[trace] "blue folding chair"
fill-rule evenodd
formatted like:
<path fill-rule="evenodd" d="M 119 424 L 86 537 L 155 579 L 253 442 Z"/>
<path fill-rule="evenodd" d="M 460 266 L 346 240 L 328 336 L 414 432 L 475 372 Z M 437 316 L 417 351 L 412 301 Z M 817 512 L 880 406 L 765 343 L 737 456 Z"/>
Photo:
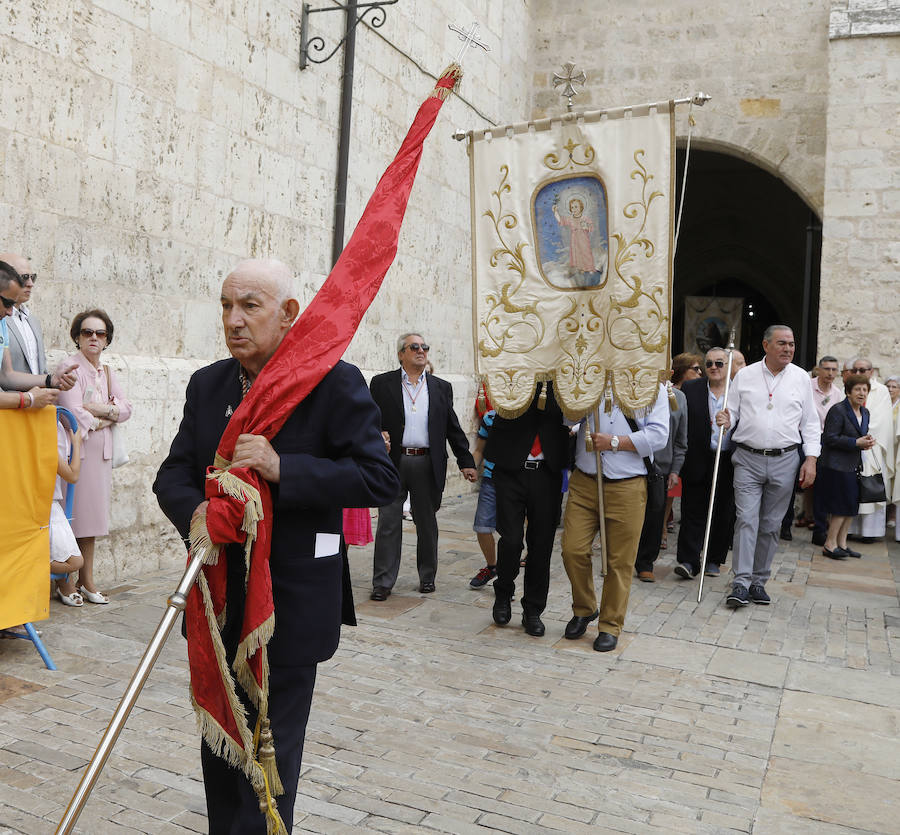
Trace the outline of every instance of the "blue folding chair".
<path fill-rule="evenodd" d="M 7 636 L 29 640 L 32 642 L 48 670 L 56 672 L 57 668 L 49 654 L 33 624 L 29 622 L 24 624 L 25 634 L 11 630 L 2 630 Z M 73 414 L 65 408 L 57 407 L 57 420 L 67 421 L 73 432 L 78 432 L 78 424 Z M 68 484 L 65 499 L 65 510 L 66 516 L 70 522 L 72 521 L 75 484 Z M 66 579 L 68 574 L 50 573 L 51 582 Z M 69 455 L 69 461 L 71 461 L 73 452 L 70 448 Z"/>

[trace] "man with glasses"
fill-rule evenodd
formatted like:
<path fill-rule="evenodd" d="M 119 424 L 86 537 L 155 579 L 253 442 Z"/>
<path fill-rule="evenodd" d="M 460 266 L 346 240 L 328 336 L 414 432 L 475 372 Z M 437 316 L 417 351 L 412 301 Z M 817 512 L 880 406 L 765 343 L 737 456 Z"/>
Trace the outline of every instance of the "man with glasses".
<path fill-rule="evenodd" d="M 863 457 L 864 472 L 882 472 L 887 494 L 891 497 L 895 463 L 894 450 L 894 430 L 893 407 L 887 387 L 875 378 L 872 361 L 858 357 L 845 364 L 843 376 L 845 380 L 850 374 L 861 374 L 870 380 L 871 389 L 864 405 L 870 414 L 869 433 L 875 440 L 875 447 Z M 867 543 L 884 536 L 886 531 L 886 502 L 861 504 L 859 514 L 850 525 L 849 534 L 855 540 Z"/>
<path fill-rule="evenodd" d="M 0 259 L 0 351 L 2 355 L 0 362 L 0 390 L 26 392 L 33 399 L 36 395 L 35 389 L 44 389 L 49 388 L 67 390 L 74 385 L 76 378 L 73 370 L 78 364 L 70 360 L 63 360 L 54 373 L 45 375 L 25 373 L 15 370 L 12 365 L 11 353 L 9 349 L 10 341 L 7 319 L 12 314 L 16 304 L 21 300 L 24 293 L 24 282 L 15 267 Z M 40 401 L 55 402 L 55 398 L 50 400 L 42 393 Z"/>
<path fill-rule="evenodd" d="M 370 385 L 371 394 L 381 412 L 381 428 L 389 445 L 390 456 L 400 475 L 400 491 L 391 503 L 380 508 L 375 538 L 372 600 L 383 601 L 390 595 L 398 576 L 401 558 L 403 502 L 408 492 L 417 536 L 417 564 L 420 593 L 434 593 L 438 555 L 438 531 L 436 518 L 445 485 L 449 443 L 461 472 L 468 481 L 474 482 L 477 477 L 474 459 L 453 407 L 453 393 L 450 383 L 426 372 L 429 348 L 421 334 L 412 332 L 401 335 L 396 344 L 400 368 L 374 377 Z"/>
<path fill-rule="evenodd" d="M 769 578 L 780 529 L 798 472 L 798 448 L 802 443 L 804 458 L 799 468 L 800 487 L 811 486 L 815 479 L 817 459 L 821 450 L 821 431 L 812 393 L 811 381 L 806 371 L 792 363 L 795 347 L 793 330 L 785 325 L 772 325 L 766 329 L 763 339 L 764 359 L 741 370 L 732 383 L 726 407 L 715 415 L 716 426 L 734 427 L 732 460 L 736 519 L 733 552 L 734 584 L 725 604 L 733 609 L 751 603 L 766 605 L 772 602 L 764 586 Z"/>
<path fill-rule="evenodd" d="M 701 555 L 712 485 L 712 478 L 718 439 L 718 427 L 715 423 L 715 415 L 725 407 L 724 399 L 727 371 L 727 355 L 724 349 L 715 346 L 707 352 L 705 359 L 707 379 L 687 381 L 681 388 L 687 402 L 687 452 L 681 471 L 683 488 L 675 574 L 684 579 L 692 579 L 700 573 Z M 731 462 L 730 430 L 724 433 L 706 564 L 706 576 L 718 576 L 727 557 L 734 530 L 734 507 L 733 474 Z"/>
<path fill-rule="evenodd" d="M 1 253 L 0 260 L 9 264 L 18 271 L 23 282 L 22 292 L 9 318 L 10 354 L 13 369 L 20 372 L 47 375 L 46 359 L 41 327 L 39 322 L 26 305 L 30 300 L 37 276 L 27 258 L 13 253 Z"/>
<path fill-rule="evenodd" d="M 834 383 L 840 372 L 838 360 L 834 356 L 826 355 L 821 358 L 818 364 L 818 375 L 812 380 L 813 396 L 821 427 L 824 428 L 825 417 L 829 409 L 836 403 L 843 399 L 843 393 Z M 814 486 L 808 492 L 812 491 L 813 523 L 812 544 L 824 546 L 825 542 L 828 521 L 826 512 L 817 497 Z"/>

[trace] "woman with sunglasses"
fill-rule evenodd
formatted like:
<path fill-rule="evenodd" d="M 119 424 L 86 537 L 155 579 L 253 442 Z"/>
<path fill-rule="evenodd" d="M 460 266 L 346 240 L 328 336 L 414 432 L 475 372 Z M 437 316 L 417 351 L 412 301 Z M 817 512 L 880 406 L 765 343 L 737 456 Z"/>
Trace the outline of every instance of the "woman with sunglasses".
<path fill-rule="evenodd" d="M 70 391 L 60 393 L 59 404 L 70 410 L 78 420 L 82 437 L 82 456 L 81 473 L 74 501 L 72 527 L 84 560 L 78 579 L 78 589 L 84 599 L 97 604 L 109 603 L 109 598 L 97 590 L 93 575 L 95 539 L 108 534 L 111 489 L 113 440 L 110 427 L 129 419 L 132 408 L 111 368 L 101 362 L 102 353 L 113 340 L 113 323 L 104 310 L 90 309 L 76 315 L 69 331 L 78 351 L 71 357 L 76 363 L 76 383 Z"/>

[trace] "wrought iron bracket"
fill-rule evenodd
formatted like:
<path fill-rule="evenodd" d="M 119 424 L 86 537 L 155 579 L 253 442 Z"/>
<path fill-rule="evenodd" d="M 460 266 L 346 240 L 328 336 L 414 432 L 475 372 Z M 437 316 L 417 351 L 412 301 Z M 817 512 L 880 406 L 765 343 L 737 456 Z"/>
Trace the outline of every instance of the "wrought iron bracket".
<path fill-rule="evenodd" d="M 328 7 L 310 8 L 310 3 L 303 3 L 301 18 L 300 70 L 306 69 L 309 63 L 323 64 L 335 55 L 346 39 L 346 34 L 327 55 L 321 58 L 313 57 L 311 53 L 320 54 L 326 50 L 325 40 L 319 36 L 309 37 L 308 28 L 309 16 L 314 13 L 334 11 L 348 11 L 349 5 L 340 4 Z M 386 13 L 383 7 L 396 4 L 399 0 L 373 0 L 373 2 L 363 2 L 355 4 L 355 8 L 363 10 L 349 26 L 348 30 L 357 26 L 368 14 L 373 13 L 368 22 L 373 28 L 380 28 L 386 20 Z"/>

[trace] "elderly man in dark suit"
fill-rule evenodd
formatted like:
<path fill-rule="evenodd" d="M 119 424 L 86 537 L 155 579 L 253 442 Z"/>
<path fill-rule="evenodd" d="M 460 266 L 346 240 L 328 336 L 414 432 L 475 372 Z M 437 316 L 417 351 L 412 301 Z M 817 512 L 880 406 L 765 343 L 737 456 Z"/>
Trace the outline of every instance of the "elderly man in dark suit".
<path fill-rule="evenodd" d="M 461 472 L 468 481 L 476 481 L 475 462 L 454 410 L 452 387 L 448 382 L 426 372 L 429 348 L 421 334 L 412 332 L 400 336 L 397 345 L 400 368 L 374 377 L 370 383 L 371 394 L 381 411 L 381 426 L 390 450 L 390 455 L 400 474 L 400 489 L 390 503 L 380 508 L 374 547 L 372 600 L 383 601 L 389 596 L 397 578 L 401 557 L 403 502 L 408 491 L 417 535 L 417 566 L 421 593 L 434 593 L 437 564 L 438 529 L 435 515 L 440 506 L 445 483 L 448 456 L 446 447 L 449 442 Z"/>
<path fill-rule="evenodd" d="M 270 483 L 274 511 L 270 558 L 275 617 L 275 632 L 268 644 L 269 682 L 269 712 L 283 794 L 277 798 L 280 816 L 290 831 L 304 739 L 318 662 L 331 658 L 338 645 L 341 622 L 355 623 L 346 559 L 341 549 L 342 507 L 378 506 L 395 495 L 398 485 L 397 473 L 387 456 L 379 428 L 379 415 L 358 369 L 340 361 L 294 410 L 271 443 L 262 435 L 241 434 L 235 446 L 232 466 L 252 468 Z M 228 421 L 288 331 L 299 311 L 289 268 L 277 261 L 244 261 L 222 283 L 221 302 L 226 343 L 232 356 L 197 371 L 188 383 L 183 420 L 153 487 L 162 509 L 186 540 L 193 516 L 205 510 L 204 480 Z M 215 755 L 204 740 L 201 754 L 211 834 L 267 833 L 256 792 L 242 772 Z M 243 546 L 228 545 L 226 619 L 221 631 L 228 666 L 234 661 L 245 604 Z M 255 710 L 242 694 L 248 715 L 255 716 Z"/>
<path fill-rule="evenodd" d="M 15 371 L 39 375 L 47 375 L 46 359 L 41 326 L 37 318 L 26 306 L 31 299 L 32 292 L 37 275 L 26 257 L 12 253 L 1 253 L 0 259 L 14 267 L 18 272 L 23 283 L 19 298 L 9 317 L 9 333 L 10 339 L 9 350 L 12 367 Z"/>
<path fill-rule="evenodd" d="M 705 360 L 707 377 L 683 383 L 682 390 L 687 402 L 688 433 L 687 450 L 681 473 L 683 488 L 675 573 L 683 579 L 691 579 L 698 575 L 712 486 L 712 477 L 718 439 L 718 428 L 715 424 L 715 414 L 725 406 L 724 396 L 727 372 L 727 352 L 715 346 L 707 352 Z M 734 531 L 735 513 L 730 436 L 730 430 L 724 435 L 707 557 L 706 576 L 719 576 L 727 557 Z"/>

